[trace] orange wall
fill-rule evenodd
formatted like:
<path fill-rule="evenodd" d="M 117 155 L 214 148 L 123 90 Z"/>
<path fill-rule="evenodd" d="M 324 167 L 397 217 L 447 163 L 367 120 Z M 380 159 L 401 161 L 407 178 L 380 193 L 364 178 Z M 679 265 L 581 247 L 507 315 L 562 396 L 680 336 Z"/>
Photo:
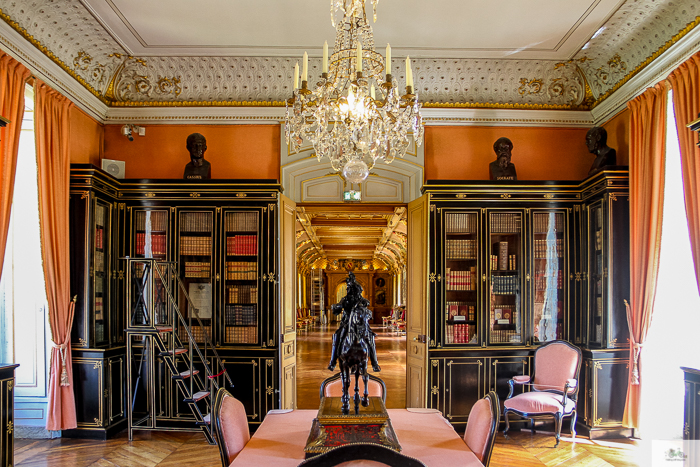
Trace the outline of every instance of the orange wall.
<path fill-rule="evenodd" d="M 505 136 L 513 142 L 512 161 L 515 165 L 519 180 L 581 180 L 586 177 L 594 158 L 588 151 L 585 144 L 586 129 L 513 127 L 478 127 L 466 126 L 462 127 L 434 126 L 425 128 L 425 179 L 467 180 L 489 180 L 488 164 L 496 159 L 492 144 L 500 137 Z"/>
<path fill-rule="evenodd" d="M 145 125 L 146 133 L 143 137 L 135 135 L 133 143 L 120 133 L 121 125 L 105 125 L 104 158 L 125 161 L 125 178 L 159 178 L 182 179 L 185 165 L 190 162 L 189 154 L 186 148 L 186 139 L 189 134 L 197 132 L 205 136 L 207 143 L 205 157 L 212 165 L 212 179 L 280 179 L 280 127 L 276 125 Z"/>
<path fill-rule="evenodd" d="M 629 165 L 629 146 L 630 124 L 630 111 L 625 109 L 600 126 L 606 129 L 608 135 L 607 142 L 609 147 L 616 149 L 617 165 Z"/>
<path fill-rule="evenodd" d="M 103 148 L 104 132 L 104 126 L 86 114 L 76 106 L 72 106 L 70 110 L 70 153 L 71 163 L 87 163 L 100 166 L 100 160 Z"/>

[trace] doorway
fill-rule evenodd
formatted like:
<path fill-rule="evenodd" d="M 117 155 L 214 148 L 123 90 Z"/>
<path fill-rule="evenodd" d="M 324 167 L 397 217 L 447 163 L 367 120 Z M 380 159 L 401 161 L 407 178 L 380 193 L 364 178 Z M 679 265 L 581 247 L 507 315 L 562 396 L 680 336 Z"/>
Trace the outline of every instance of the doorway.
<path fill-rule="evenodd" d="M 345 296 L 345 280 L 351 270 L 362 287 L 362 296 L 371 303 L 368 307 L 372 312 L 371 329 L 376 334 L 375 345 L 381 371 L 374 374 L 383 380 L 387 387 L 387 408 L 406 408 L 406 339 L 404 322 L 405 316 L 406 247 L 407 241 L 406 204 L 323 204 L 299 203 L 296 211 L 297 301 L 297 409 L 317 409 L 319 405 L 319 389 L 322 381 L 338 372 L 338 367 L 333 371 L 328 370 L 332 347 L 332 336 L 338 326 L 339 315 L 334 315 L 330 308 Z"/>

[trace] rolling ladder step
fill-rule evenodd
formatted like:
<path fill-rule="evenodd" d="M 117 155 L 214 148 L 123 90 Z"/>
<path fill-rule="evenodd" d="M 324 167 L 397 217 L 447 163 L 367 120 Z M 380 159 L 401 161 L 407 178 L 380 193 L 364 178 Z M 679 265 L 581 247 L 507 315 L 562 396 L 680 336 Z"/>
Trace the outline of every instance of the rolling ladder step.
<path fill-rule="evenodd" d="M 173 351 L 164 351 L 159 353 L 160 356 L 165 356 L 180 355 L 188 352 L 188 350 L 184 348 L 178 348 L 180 349 L 176 349 Z"/>
<path fill-rule="evenodd" d="M 178 374 L 174 374 L 172 375 L 172 379 L 185 379 L 190 377 L 199 373 L 199 370 L 194 370 L 194 372 L 191 371 L 193 370 L 187 370 Z"/>
<path fill-rule="evenodd" d="M 189 403 L 194 403 L 205 398 L 206 397 L 210 395 L 210 391 L 200 391 L 196 393 L 189 399 L 184 399 L 184 402 Z"/>

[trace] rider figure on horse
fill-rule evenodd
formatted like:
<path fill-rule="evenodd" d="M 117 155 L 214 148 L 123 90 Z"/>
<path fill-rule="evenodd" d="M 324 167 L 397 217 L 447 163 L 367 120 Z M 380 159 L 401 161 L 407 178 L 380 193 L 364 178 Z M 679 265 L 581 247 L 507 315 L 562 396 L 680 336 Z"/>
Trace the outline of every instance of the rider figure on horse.
<path fill-rule="evenodd" d="M 371 311 L 367 308 L 369 301 L 362 296 L 363 287 L 356 280 L 353 272 L 349 272 L 346 282 L 347 291 L 346 295 L 339 303 L 332 305 L 331 309 L 335 315 L 342 313 L 341 322 L 332 339 L 332 352 L 331 359 L 328 369 L 332 371 L 336 366 L 342 343 L 349 332 L 350 322 L 349 324 L 350 315 L 353 309 L 357 308 L 356 312 L 360 312 L 364 322 L 364 335 L 361 336 L 367 345 L 369 358 L 374 372 L 380 372 L 380 367 L 377 361 L 375 343 L 375 338 L 376 334 L 370 329 L 368 321 L 371 316 Z"/>

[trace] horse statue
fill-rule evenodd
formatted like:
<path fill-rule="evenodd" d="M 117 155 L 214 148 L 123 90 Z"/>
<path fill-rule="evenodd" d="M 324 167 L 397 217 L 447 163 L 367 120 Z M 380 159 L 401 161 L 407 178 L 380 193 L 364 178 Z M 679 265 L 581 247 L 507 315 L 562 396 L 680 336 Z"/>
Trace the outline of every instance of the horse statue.
<path fill-rule="evenodd" d="M 332 306 L 333 314 L 343 313 L 340 324 L 333 336 L 331 361 L 328 366 L 328 370 L 334 370 L 338 359 L 340 363 L 340 370 L 342 386 L 342 413 L 347 415 L 349 411 L 349 390 L 351 373 L 355 375 L 354 400 L 355 414 L 359 413 L 360 402 L 365 407 L 369 405 L 368 388 L 367 359 L 369 358 L 374 372 L 381 371 L 377 361 L 376 351 L 374 339 L 376 334 L 369 328 L 369 320 L 372 316 L 371 311 L 367 308 L 369 301 L 362 297 L 362 287 L 355 279 L 354 273 L 350 272 L 346 280 L 347 288 L 346 296 L 338 303 Z M 359 380 L 361 376 L 364 384 L 364 393 L 361 400 L 359 394 Z"/>

